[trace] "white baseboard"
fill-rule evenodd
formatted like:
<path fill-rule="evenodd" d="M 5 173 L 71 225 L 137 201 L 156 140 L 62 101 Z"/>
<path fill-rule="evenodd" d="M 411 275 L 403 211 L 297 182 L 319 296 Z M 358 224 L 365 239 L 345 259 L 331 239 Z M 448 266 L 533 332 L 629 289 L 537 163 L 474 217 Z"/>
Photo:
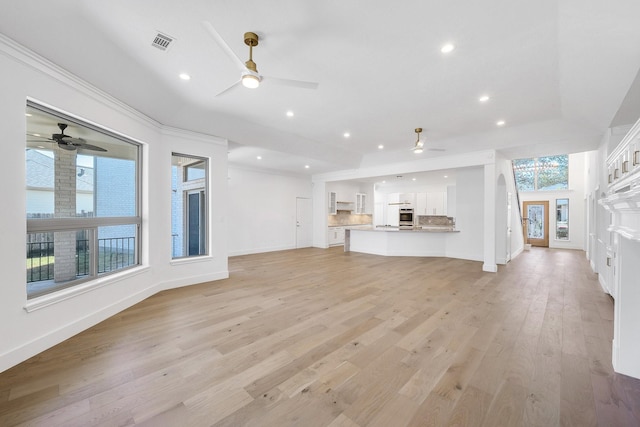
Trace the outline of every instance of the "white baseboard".
<path fill-rule="evenodd" d="M 223 271 L 208 274 L 195 276 L 185 277 L 178 279 L 161 283 L 159 286 L 162 290 L 166 290 L 178 288 L 206 282 L 221 280 L 229 278 L 229 273 L 228 269 Z"/>
<path fill-rule="evenodd" d="M 511 260 L 515 259 L 518 256 L 524 251 L 523 247 L 521 247 L 516 250 L 517 251 L 512 252 L 511 256 Z"/>
<path fill-rule="evenodd" d="M 272 252 L 286 250 L 296 249 L 295 245 L 289 245 L 285 246 L 270 247 L 262 248 L 258 248 L 244 249 L 235 251 L 231 251 L 228 253 L 228 257 L 254 254 Z"/>
<path fill-rule="evenodd" d="M 598 281 L 601 286 L 603 290 L 606 294 L 611 294 L 606 283 L 603 278 L 603 275 L 599 274 L 598 277 Z"/>
<path fill-rule="evenodd" d="M 498 268 L 496 264 L 488 264 L 484 263 L 482 267 L 482 270 L 486 272 L 492 272 L 494 273 L 498 271 Z"/>
<path fill-rule="evenodd" d="M 159 289 L 157 285 L 153 285 L 127 297 L 76 320 L 66 325 L 62 326 L 43 335 L 8 351 L 0 355 L 0 373 L 18 364 L 91 327 L 111 317 L 132 306 L 157 293 Z"/>

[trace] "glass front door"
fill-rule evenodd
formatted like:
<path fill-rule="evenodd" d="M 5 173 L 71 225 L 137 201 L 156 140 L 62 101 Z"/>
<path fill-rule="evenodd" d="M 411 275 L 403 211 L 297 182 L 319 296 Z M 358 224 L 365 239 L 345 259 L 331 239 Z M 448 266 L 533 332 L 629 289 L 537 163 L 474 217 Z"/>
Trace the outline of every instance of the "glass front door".
<path fill-rule="evenodd" d="M 534 246 L 548 247 L 548 225 L 549 221 L 548 212 L 548 201 L 540 201 L 538 202 L 531 201 L 527 202 L 523 202 L 523 210 L 524 216 L 523 220 L 525 229 L 526 243 L 529 243 Z"/>

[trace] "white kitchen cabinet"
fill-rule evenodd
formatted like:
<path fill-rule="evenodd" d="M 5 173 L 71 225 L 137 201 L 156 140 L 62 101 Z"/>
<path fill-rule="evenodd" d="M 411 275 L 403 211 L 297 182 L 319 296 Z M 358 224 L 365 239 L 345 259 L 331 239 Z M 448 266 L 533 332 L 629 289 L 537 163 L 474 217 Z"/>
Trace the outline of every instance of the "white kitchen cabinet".
<path fill-rule="evenodd" d="M 403 193 L 399 194 L 399 202 L 403 203 L 404 204 L 399 207 L 404 208 L 415 208 L 415 193 Z"/>
<path fill-rule="evenodd" d="M 414 212 L 415 215 L 427 215 L 427 193 L 423 192 L 419 193 L 416 193 L 416 206 Z"/>
<path fill-rule="evenodd" d="M 426 194 L 426 215 L 447 215 L 447 201 L 446 192 L 430 192 Z"/>
<path fill-rule="evenodd" d="M 399 226 L 399 207 L 400 209 L 399 200 L 400 193 L 391 193 L 387 195 L 386 202 L 386 214 L 385 221 L 384 225 Z"/>
<path fill-rule="evenodd" d="M 363 193 L 356 193 L 356 206 L 355 213 L 358 214 L 363 214 L 367 213 L 367 195 Z"/>
<path fill-rule="evenodd" d="M 336 215 L 337 213 L 337 196 L 336 192 L 329 192 L 328 195 L 328 214 L 332 215 Z"/>
<path fill-rule="evenodd" d="M 344 244 L 345 234 L 345 227 L 328 227 L 328 242 L 329 246 L 340 245 Z"/>

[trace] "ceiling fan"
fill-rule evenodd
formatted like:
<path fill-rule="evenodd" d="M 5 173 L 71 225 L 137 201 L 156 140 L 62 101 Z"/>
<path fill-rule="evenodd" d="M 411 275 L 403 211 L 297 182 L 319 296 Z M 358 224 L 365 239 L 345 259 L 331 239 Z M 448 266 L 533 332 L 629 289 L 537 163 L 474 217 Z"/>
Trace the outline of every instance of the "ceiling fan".
<path fill-rule="evenodd" d="M 58 123 L 58 126 L 61 132 L 62 133 L 54 133 L 51 138 L 39 137 L 51 142 L 57 143 L 59 147 L 66 150 L 71 151 L 78 149 L 104 152 L 108 151 L 106 149 L 87 143 L 84 139 L 80 138 L 75 138 L 65 134 L 64 132 L 68 125 L 64 123 Z M 35 135 L 30 135 L 33 136 L 40 137 Z"/>
<path fill-rule="evenodd" d="M 415 142 L 414 146 L 411 150 L 416 154 L 421 154 L 424 150 L 424 139 L 421 139 L 420 134 L 423 130 L 422 128 L 417 128 L 416 127 L 415 132 L 417 135 L 417 139 Z M 437 148 L 429 148 L 426 150 L 431 151 L 446 151 L 445 149 Z"/>
<path fill-rule="evenodd" d="M 256 63 L 253 61 L 252 56 L 253 47 L 257 46 L 259 42 L 259 36 L 253 32 L 246 32 L 244 35 L 244 42 L 249 48 L 249 59 L 243 63 L 213 26 L 210 22 L 204 20 L 203 24 L 206 29 L 219 46 L 236 65 L 241 70 L 241 78 L 233 84 L 215 96 L 219 96 L 241 84 L 246 87 L 251 88 L 257 88 L 262 81 L 288 86 L 307 89 L 317 89 L 319 83 L 265 76 L 262 75 L 258 72 Z"/>

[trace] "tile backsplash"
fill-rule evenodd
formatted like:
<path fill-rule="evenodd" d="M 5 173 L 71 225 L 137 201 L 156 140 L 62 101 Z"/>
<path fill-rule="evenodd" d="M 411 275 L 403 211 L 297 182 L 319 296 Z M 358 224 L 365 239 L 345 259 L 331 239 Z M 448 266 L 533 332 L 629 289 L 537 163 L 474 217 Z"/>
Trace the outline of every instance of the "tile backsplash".
<path fill-rule="evenodd" d="M 450 227 L 455 226 L 455 219 L 452 217 L 448 217 L 444 215 L 418 215 L 417 218 L 416 225 L 421 226 L 446 226 Z"/>
<path fill-rule="evenodd" d="M 351 225 L 372 224 L 372 214 L 353 214 L 349 211 L 338 211 L 336 215 L 328 215 L 328 226 L 342 226 Z"/>

